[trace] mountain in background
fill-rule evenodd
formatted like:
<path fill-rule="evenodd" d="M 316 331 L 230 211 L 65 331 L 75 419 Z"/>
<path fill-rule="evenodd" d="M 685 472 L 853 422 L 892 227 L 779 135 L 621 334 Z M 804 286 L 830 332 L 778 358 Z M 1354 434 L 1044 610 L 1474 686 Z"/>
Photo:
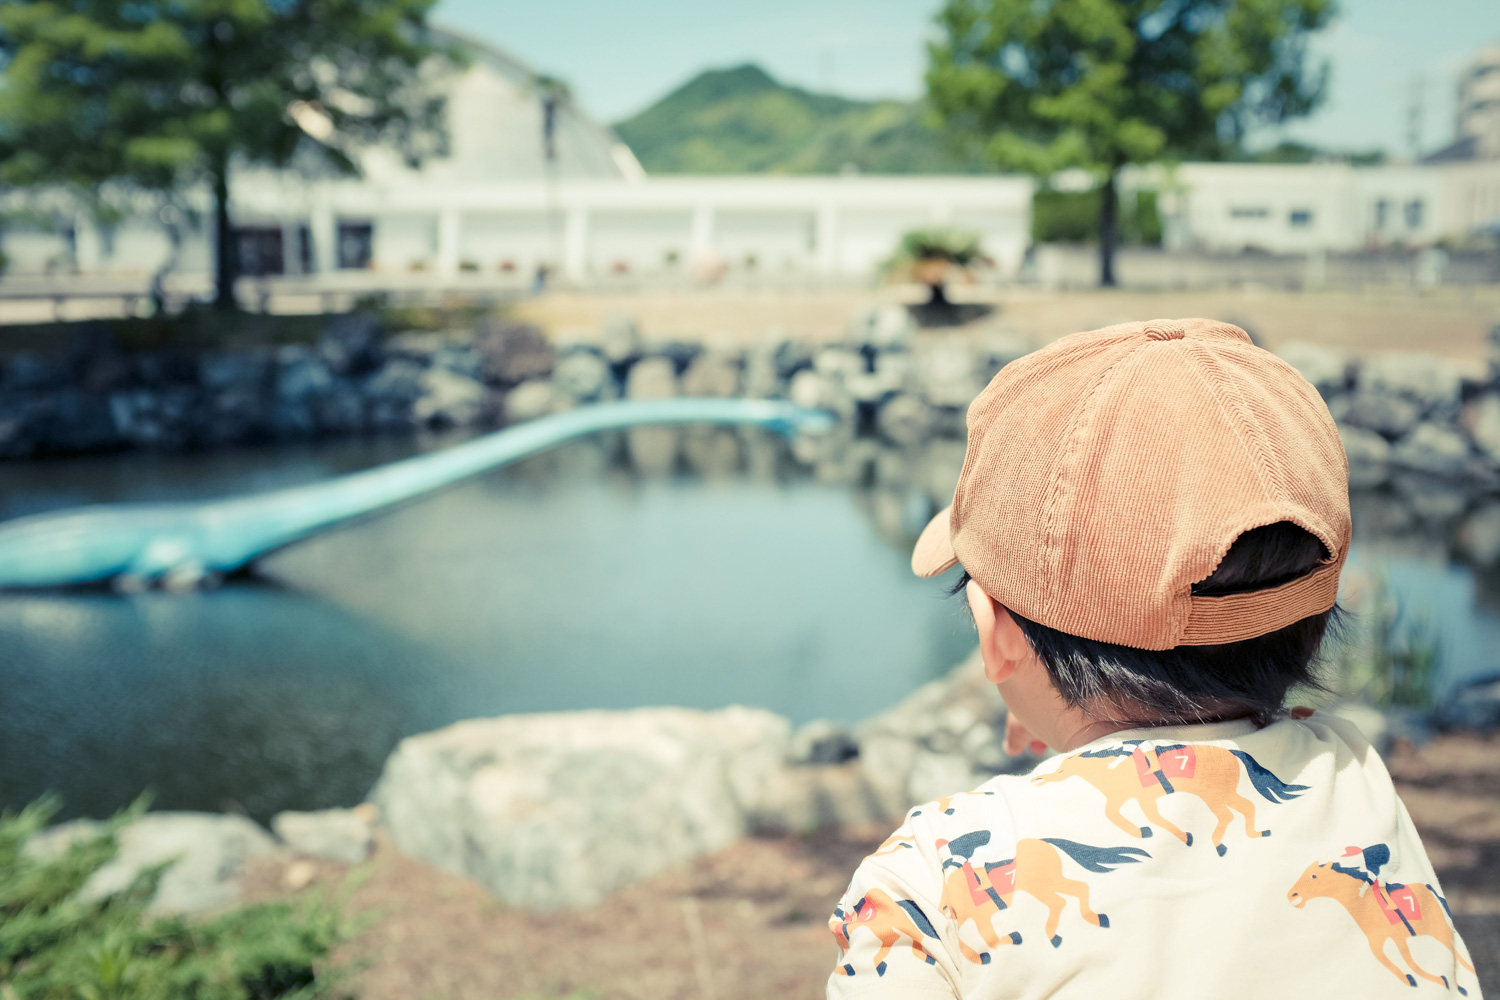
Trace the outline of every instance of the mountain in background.
<path fill-rule="evenodd" d="M 941 135 L 924 123 L 925 104 L 892 100 L 862 101 L 815 93 L 781 84 L 756 65 L 745 66 L 704 72 L 640 113 L 613 126 L 648 173 L 722 174 L 727 173 L 825 174 L 851 169 L 876 174 L 980 173 L 988 170 L 977 156 L 952 149 Z"/>

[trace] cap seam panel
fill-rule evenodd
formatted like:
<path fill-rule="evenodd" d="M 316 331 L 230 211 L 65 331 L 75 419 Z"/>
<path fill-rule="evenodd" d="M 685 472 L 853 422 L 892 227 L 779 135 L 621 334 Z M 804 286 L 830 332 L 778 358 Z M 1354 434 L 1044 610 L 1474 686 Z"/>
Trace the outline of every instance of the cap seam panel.
<path fill-rule="evenodd" d="M 1053 615 L 1059 589 L 1058 573 L 1053 572 L 1054 554 L 1058 548 L 1056 524 L 1065 469 L 1071 471 L 1076 464 L 1075 458 L 1081 449 L 1088 427 L 1092 426 L 1096 408 L 1096 400 L 1103 386 L 1111 380 L 1120 366 L 1151 342 L 1145 341 L 1131 345 L 1127 342 L 1128 348 L 1100 374 L 1075 412 L 1068 429 L 1068 444 L 1054 469 L 1043 510 L 1043 540 L 1038 549 L 1036 570 L 1045 587 L 1044 612 L 1050 619 Z"/>
<path fill-rule="evenodd" d="M 1256 477 L 1262 488 L 1263 499 L 1268 502 L 1286 505 L 1292 501 L 1283 487 L 1273 490 L 1267 486 L 1266 471 L 1275 464 L 1265 460 L 1246 443 L 1242 428 L 1253 426 L 1255 422 L 1244 419 L 1245 406 L 1241 396 L 1235 394 L 1233 412 L 1229 412 L 1230 406 L 1216 390 L 1215 385 L 1197 364 L 1188 365 L 1206 385 L 1217 403 L 1225 410 L 1236 438 L 1247 451 L 1256 473 Z M 1333 538 L 1333 524 L 1323 524 L 1320 529 L 1292 518 L 1282 518 L 1291 521 L 1315 536 L 1332 552 L 1339 548 L 1342 544 L 1340 540 Z M 1314 408 L 1321 411 L 1319 415 L 1327 430 L 1338 436 L 1337 428 L 1328 414 L 1326 406 Z M 1205 356 L 1210 356 L 1199 347 L 1191 352 L 1195 361 L 1202 361 Z M 1227 553 L 1228 545 L 1223 552 L 1219 553 L 1208 575 L 1216 571 L 1220 562 Z M 1268 356 L 1276 362 L 1295 372 L 1291 367 L 1274 355 Z M 1344 458 L 1345 477 L 1347 478 L 1347 454 Z M 1251 528 L 1245 528 L 1240 533 Z M 1233 544 L 1232 538 L 1229 545 Z"/>

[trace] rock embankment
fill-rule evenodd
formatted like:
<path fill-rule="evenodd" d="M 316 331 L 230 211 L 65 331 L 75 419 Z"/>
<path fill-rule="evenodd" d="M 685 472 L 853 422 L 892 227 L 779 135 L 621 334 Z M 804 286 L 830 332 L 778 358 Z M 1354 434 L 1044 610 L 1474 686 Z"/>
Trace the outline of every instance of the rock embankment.
<path fill-rule="evenodd" d="M 444 427 L 488 427 L 616 398 L 655 399 L 679 396 L 781 398 L 842 416 L 847 433 L 907 446 L 937 437 L 963 437 L 966 405 L 1001 366 L 1039 346 L 1037 340 L 1014 332 L 920 332 L 904 308 L 881 305 L 855 315 L 842 342 L 814 347 L 790 335 L 773 335 L 751 347 L 729 350 L 690 339 L 652 341 L 629 318 L 617 317 L 597 330 L 564 331 L 550 339 L 534 327 L 499 319 L 485 319 L 469 330 L 384 334 L 374 316 L 336 317 L 315 344 L 187 353 L 168 349 L 127 354 L 105 336 L 83 336 L 70 354 L 19 353 L 0 361 L 0 458 L 131 448 L 164 450 Z M 1356 487 L 1382 484 L 1401 471 L 1500 483 L 1500 377 L 1495 362 L 1463 363 L 1419 353 L 1357 357 L 1317 344 L 1291 343 L 1280 352 L 1323 393 L 1344 433 Z M 1492 351 L 1500 362 L 1499 326 Z"/>
<path fill-rule="evenodd" d="M 797 727 L 767 711 L 738 707 L 712 711 L 671 708 L 533 714 L 466 721 L 404 740 L 391 755 L 367 802 L 354 808 L 278 814 L 271 823 L 274 836 L 244 817 L 170 812 L 148 814 L 123 827 L 118 857 L 91 877 L 82 893 L 96 899 L 121 891 L 151 867 L 170 862 L 151 907 L 164 914 L 215 910 L 239 901 L 239 881 L 252 859 L 270 857 L 282 863 L 286 887 L 301 888 L 312 876 L 314 859 L 356 864 L 368 856 L 379 838 L 406 855 L 474 880 L 507 903 L 538 911 L 596 904 L 616 889 L 717 851 L 750 833 L 805 834 L 824 827 L 883 835 L 914 805 L 974 787 L 996 774 L 1024 772 L 1037 762 L 1030 754 L 1011 758 L 1002 748 L 1006 709 L 975 654 L 944 677 L 928 683 L 892 708 L 851 728 L 822 719 Z M 1479 727 L 1496 725 L 1500 693 L 1492 677 L 1468 686 L 1456 698 Z M 97 822 L 73 820 L 34 837 L 27 850 L 53 854 L 104 829 Z M 1375 709 L 1353 704 L 1328 709 L 1359 725 L 1384 750 L 1393 738 L 1388 718 Z"/>

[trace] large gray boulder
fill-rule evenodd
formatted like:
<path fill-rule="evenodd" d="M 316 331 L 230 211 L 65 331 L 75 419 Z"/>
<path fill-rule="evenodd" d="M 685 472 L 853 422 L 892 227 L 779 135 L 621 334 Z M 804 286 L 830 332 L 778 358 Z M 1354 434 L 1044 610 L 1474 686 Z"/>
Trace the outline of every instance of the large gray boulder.
<path fill-rule="evenodd" d="M 610 368 L 600 355 L 591 351 L 579 350 L 567 354 L 559 360 L 553 374 L 552 381 L 557 390 L 580 402 L 592 402 L 612 395 L 613 386 Z"/>
<path fill-rule="evenodd" d="M 1486 393 L 1473 405 L 1468 414 L 1470 435 L 1478 449 L 1493 463 L 1500 462 L 1500 396 L 1493 393 Z"/>
<path fill-rule="evenodd" d="M 738 360 L 723 352 L 705 352 L 694 359 L 684 372 L 681 381 L 681 394 L 691 397 L 706 397 L 724 398 L 737 396 L 740 390 L 741 374 Z"/>
<path fill-rule="evenodd" d="M 913 372 L 919 392 L 931 405 L 964 410 L 983 387 L 976 370 L 976 359 L 966 343 L 953 337 L 922 344 L 920 349 L 912 352 Z"/>
<path fill-rule="evenodd" d="M 509 386 L 528 380 L 550 375 L 555 363 L 555 351 L 539 328 L 531 325 L 500 319 L 485 320 L 476 332 L 473 344 L 480 361 L 480 371 L 485 382 Z"/>
<path fill-rule="evenodd" d="M 1370 430 L 1392 439 L 1401 437 L 1410 431 L 1421 419 L 1421 409 L 1417 403 L 1402 396 L 1362 389 L 1349 396 L 1347 408 L 1335 415 L 1356 426 Z"/>
<path fill-rule="evenodd" d="M 1424 415 L 1450 419 L 1456 414 L 1464 378 L 1464 366 L 1435 355 L 1411 352 L 1391 352 L 1373 355 L 1363 361 L 1360 371 L 1360 386 L 1380 394 L 1401 396 L 1416 403 Z"/>
<path fill-rule="evenodd" d="M 626 379 L 625 392 L 626 397 L 633 400 L 668 399 L 678 395 L 678 386 L 675 366 L 668 357 L 647 357 L 635 363 L 630 369 Z"/>
<path fill-rule="evenodd" d="M 276 815 L 272 821 L 272 829 L 276 836 L 292 850 L 302 855 L 353 864 L 364 860 L 373 848 L 373 819 L 376 811 L 367 804 L 354 809 L 332 809 L 309 812 L 287 811 Z"/>
<path fill-rule="evenodd" d="M 432 368 L 425 372 L 421 380 L 422 394 L 413 403 L 412 412 L 415 419 L 424 424 L 463 427 L 479 422 L 487 412 L 487 391 L 480 381 L 444 368 Z"/>
<path fill-rule="evenodd" d="M 93 873 L 78 894 L 82 901 L 100 900 L 124 891 L 147 869 L 170 862 L 149 905 L 150 912 L 161 914 L 195 913 L 220 909 L 234 904 L 242 897 L 238 880 L 250 858 L 275 854 L 278 846 L 267 832 L 245 817 L 189 812 L 149 812 L 125 827 L 118 836 L 118 853 L 114 859 Z M 81 820 L 58 825 L 44 831 L 27 844 L 27 850 L 44 857 L 62 852 L 75 841 L 102 833 L 103 825 L 93 821 Z"/>
<path fill-rule="evenodd" d="M 893 303 L 868 307 L 858 312 L 851 318 L 848 330 L 850 341 L 862 345 L 866 344 L 881 350 L 903 349 L 910 344 L 917 330 L 917 324 L 905 307 Z"/>
<path fill-rule="evenodd" d="M 1450 427 L 1431 422 L 1423 422 L 1392 448 L 1391 461 L 1400 467 L 1452 478 L 1462 475 L 1468 466 L 1469 446 L 1463 436 Z"/>
<path fill-rule="evenodd" d="M 1326 398 L 1344 392 L 1350 383 L 1351 363 L 1347 353 L 1323 345 L 1300 341 L 1293 341 L 1280 345 L 1276 353 L 1294 368 Z"/>
<path fill-rule="evenodd" d="M 893 708 L 863 723 L 854 731 L 865 776 L 887 813 L 896 817 L 915 804 L 972 789 L 995 774 L 1026 771 L 1036 760 L 1030 756 L 1011 758 L 1002 748 L 1007 710 L 995 686 L 984 678 L 981 660 L 977 652 L 944 677 L 924 685 Z"/>
<path fill-rule="evenodd" d="M 1384 438 L 1375 432 L 1348 425 L 1341 425 L 1338 431 L 1347 456 L 1349 468 L 1348 476 L 1350 488 L 1370 488 L 1384 484 L 1390 477 L 1391 446 Z"/>
<path fill-rule="evenodd" d="M 728 845 L 752 829 L 757 812 L 785 762 L 791 725 L 784 719 L 761 710 L 736 707 L 712 712 L 667 708 L 525 715 L 468 721 L 401 741 L 370 795 L 397 850 L 441 868 L 476 879 L 505 901 L 539 910 L 597 903 L 614 889 Z"/>

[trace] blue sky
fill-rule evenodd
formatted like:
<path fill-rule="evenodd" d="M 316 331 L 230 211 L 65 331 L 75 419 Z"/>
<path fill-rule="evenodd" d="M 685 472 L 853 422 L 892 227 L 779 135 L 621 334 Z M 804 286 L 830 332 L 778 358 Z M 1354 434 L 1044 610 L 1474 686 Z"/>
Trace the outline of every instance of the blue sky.
<path fill-rule="evenodd" d="M 536 69 L 568 80 L 586 110 L 607 123 L 632 114 L 703 69 L 757 62 L 782 81 L 856 97 L 912 97 L 921 93 L 926 40 L 940 0 L 757 0 L 748 4 L 711 0 L 473 0 L 440 0 L 433 16 L 440 22 L 497 44 Z M 1407 119 L 1416 80 L 1423 81 L 1424 147 L 1439 146 L 1451 136 L 1454 74 L 1474 49 L 1500 41 L 1500 0 L 1343 0 L 1341 16 L 1315 45 L 1333 64 L 1331 99 L 1317 115 L 1290 128 L 1289 135 L 1337 148 L 1383 148 L 1398 155 L 1407 152 Z"/>

